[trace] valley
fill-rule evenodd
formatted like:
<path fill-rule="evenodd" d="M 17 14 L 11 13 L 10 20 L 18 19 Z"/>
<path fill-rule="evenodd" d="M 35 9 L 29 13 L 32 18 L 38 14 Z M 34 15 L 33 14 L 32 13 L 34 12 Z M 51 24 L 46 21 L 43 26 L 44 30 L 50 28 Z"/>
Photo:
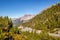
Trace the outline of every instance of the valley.
<path fill-rule="evenodd" d="M 27 15 L 27 14 L 21 17 L 17 18 L 10 18 L 7 16 L 0 16 L 0 40 L 60 40 L 60 3 L 55 3 L 57 4 L 54 4 L 47 8 L 43 10 L 43 11 L 36 15 L 29 15 L 31 14 Z"/>

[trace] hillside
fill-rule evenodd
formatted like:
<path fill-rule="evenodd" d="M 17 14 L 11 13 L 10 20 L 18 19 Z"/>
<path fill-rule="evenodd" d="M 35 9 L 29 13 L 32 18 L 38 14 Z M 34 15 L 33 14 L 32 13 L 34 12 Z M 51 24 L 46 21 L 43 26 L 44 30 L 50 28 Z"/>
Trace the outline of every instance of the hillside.
<path fill-rule="evenodd" d="M 25 27 L 29 27 L 37 29 L 49 29 L 60 28 L 60 3 L 58 3 L 56 4 L 51 6 L 44 10 L 40 13 L 35 16 L 34 18 L 25 23 L 21 24 L 22 25 Z"/>
<path fill-rule="evenodd" d="M 27 16 L 26 14 L 24 17 L 22 17 L 22 20 L 25 20 L 26 21 L 26 19 L 29 19 L 27 22 L 24 22 L 23 24 L 21 24 L 21 26 L 22 28 L 20 28 L 16 26 L 13 26 L 13 22 L 12 22 L 12 19 L 7 16 L 4 16 L 4 17 L 3 16 L 0 16 L 0 40 L 60 40 L 60 8 L 59 7 L 60 7 L 60 3 L 57 4 L 50 7 L 41 12 L 40 14 L 37 15 L 37 16 L 33 17 L 33 19 L 30 20 L 29 18 L 31 18 L 31 16 L 29 16 L 29 15 Z M 50 32 L 51 30 L 49 30 L 47 31 L 47 30 L 39 30 L 39 29 L 55 29 L 55 28 L 59 30 L 55 31 L 54 30 L 52 32 Z M 15 20 L 15 22 L 19 21 L 20 22 L 18 18 L 17 21 Z M 27 16 L 26 18 L 25 16 Z M 29 16 L 29 17 L 28 16 Z M 34 28 L 34 29 L 33 28 Z M 27 30 L 27 31 L 26 31 Z M 30 31 L 31 30 L 31 31 Z"/>

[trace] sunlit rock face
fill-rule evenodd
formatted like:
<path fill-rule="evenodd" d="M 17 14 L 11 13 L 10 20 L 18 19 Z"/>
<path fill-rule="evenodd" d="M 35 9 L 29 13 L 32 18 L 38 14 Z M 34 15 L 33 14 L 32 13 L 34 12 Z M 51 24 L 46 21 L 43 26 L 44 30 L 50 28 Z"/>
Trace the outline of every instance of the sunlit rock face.
<path fill-rule="evenodd" d="M 34 15 L 29 15 L 27 14 L 23 16 L 19 19 L 24 20 L 28 20 L 34 17 Z"/>
<path fill-rule="evenodd" d="M 26 22 L 34 17 L 36 15 L 31 15 L 27 14 L 19 18 L 13 18 L 12 21 L 14 25 L 19 24 Z"/>

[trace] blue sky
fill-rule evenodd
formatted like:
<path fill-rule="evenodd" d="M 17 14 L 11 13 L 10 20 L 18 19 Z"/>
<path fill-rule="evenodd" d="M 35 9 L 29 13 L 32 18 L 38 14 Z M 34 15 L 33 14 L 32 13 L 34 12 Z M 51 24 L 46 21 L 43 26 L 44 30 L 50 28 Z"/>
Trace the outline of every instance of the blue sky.
<path fill-rule="evenodd" d="M 0 0 L 0 16 L 9 16 L 11 18 L 17 18 L 22 16 L 26 14 L 30 14 L 34 15 L 37 14 L 47 7 L 53 4 L 55 4 L 59 2 L 60 2 L 60 0 Z"/>

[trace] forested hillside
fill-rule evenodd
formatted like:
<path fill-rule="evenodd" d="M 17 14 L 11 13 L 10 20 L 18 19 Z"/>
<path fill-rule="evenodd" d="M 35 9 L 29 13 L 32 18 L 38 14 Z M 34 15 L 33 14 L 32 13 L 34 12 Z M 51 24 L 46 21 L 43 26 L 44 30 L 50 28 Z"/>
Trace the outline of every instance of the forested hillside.
<path fill-rule="evenodd" d="M 0 40 L 60 40 L 60 38 L 58 37 L 52 37 L 47 34 L 48 33 L 44 31 L 40 32 L 42 33 L 38 35 L 39 34 L 26 32 L 21 32 L 21 31 L 16 28 L 18 27 L 13 27 L 13 25 L 11 19 L 10 20 L 7 16 L 3 17 L 1 15 L 0 20 Z"/>
<path fill-rule="evenodd" d="M 34 19 L 28 20 L 30 21 L 22 24 L 24 27 L 29 27 L 37 29 L 49 29 L 60 28 L 60 3 L 58 3 L 56 4 L 51 6 L 44 10 L 33 18 Z"/>
<path fill-rule="evenodd" d="M 0 40 L 5 40 L 5 38 L 7 38 L 9 34 L 8 34 L 10 29 L 14 26 L 13 25 L 11 19 L 7 18 L 9 17 L 7 16 L 4 17 L 0 16 Z"/>

